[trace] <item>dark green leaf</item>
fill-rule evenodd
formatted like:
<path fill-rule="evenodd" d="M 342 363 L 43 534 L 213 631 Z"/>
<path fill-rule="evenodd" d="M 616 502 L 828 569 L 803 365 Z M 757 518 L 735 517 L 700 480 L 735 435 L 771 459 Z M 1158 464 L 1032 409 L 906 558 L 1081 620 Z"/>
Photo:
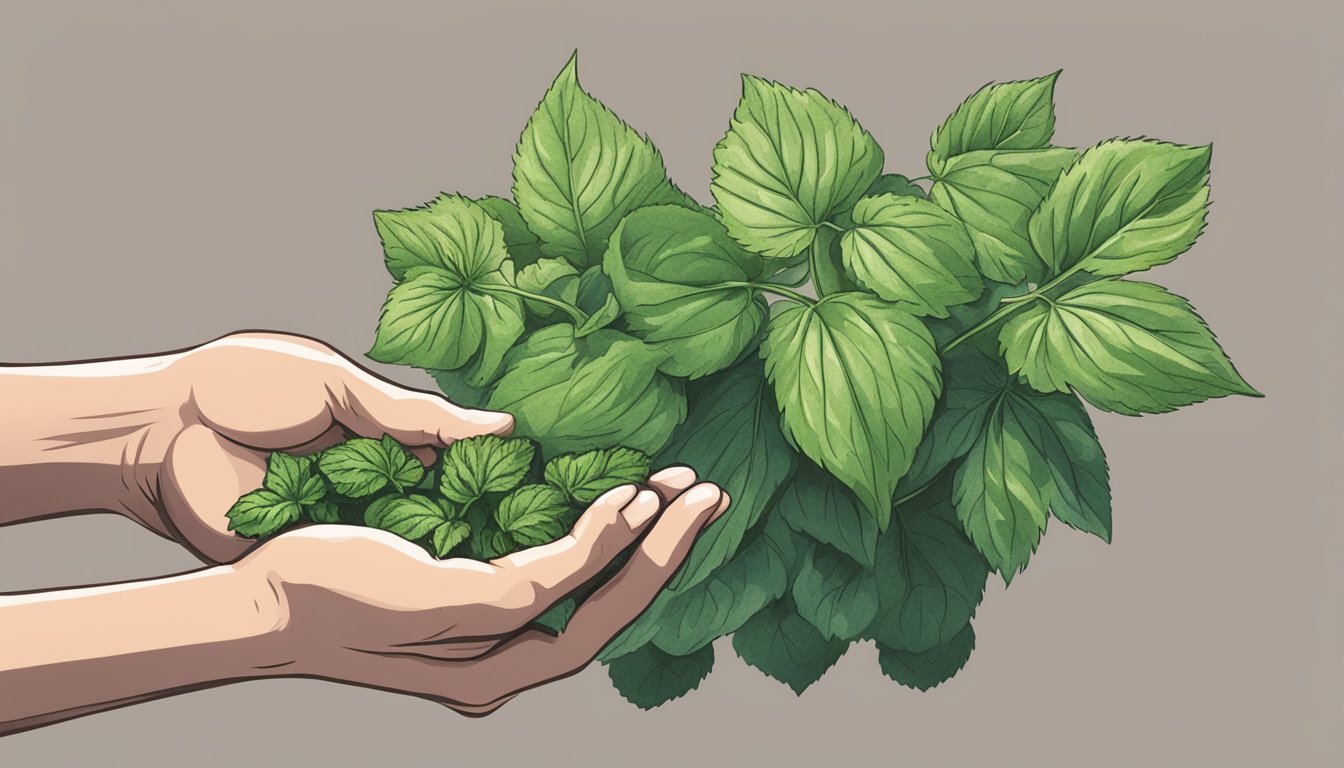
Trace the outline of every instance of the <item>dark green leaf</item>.
<path fill-rule="evenodd" d="M 879 665 L 884 674 L 904 686 L 926 691 L 948 680 L 964 667 L 976 643 L 972 625 L 968 624 L 949 641 L 919 653 L 886 647 L 879 644 Z"/>
<path fill-rule="evenodd" d="M 648 478 L 651 464 L 648 454 L 629 448 L 618 447 L 594 450 L 581 454 L 570 454 L 556 457 L 546 464 L 544 472 L 545 481 L 560 490 L 570 499 L 578 503 L 587 504 L 592 502 L 605 492 L 620 485 L 642 482 Z"/>
<path fill-rule="evenodd" d="M 1050 506 L 1053 516 L 1071 527 L 1097 536 L 1108 543 L 1111 539 L 1112 523 L 1111 497 L 1106 459 L 1086 410 L 1073 394 L 1037 394 L 1018 384 L 1013 391 L 1018 403 L 1028 406 L 1019 412 L 1024 429 L 1050 469 L 1054 492 Z"/>
<path fill-rule="evenodd" d="M 816 544 L 807 551 L 793 585 L 792 594 L 799 614 L 820 631 L 825 638 L 853 639 L 866 629 L 877 614 L 879 604 L 875 577 L 873 573 L 846 555 L 824 544 Z"/>
<path fill-rule="evenodd" d="M 601 307 L 594 312 L 582 323 L 576 327 L 575 336 L 580 338 L 611 325 L 620 316 L 622 308 L 614 294 L 607 294 Z"/>
<path fill-rule="evenodd" d="M 382 439 L 356 438 L 329 448 L 320 455 L 317 466 L 340 494 L 356 498 L 369 496 L 381 490 L 389 484 L 400 492 L 419 482 L 424 474 L 424 466 L 395 440 L 385 435 Z"/>
<path fill-rule="evenodd" d="M 796 694 L 800 694 L 823 675 L 843 654 L 849 645 L 848 641 L 837 639 L 826 640 L 814 626 L 798 614 L 791 597 L 786 596 L 754 615 L 733 636 L 733 646 L 740 658 L 767 675 L 788 685 Z"/>
<path fill-rule="evenodd" d="M 324 524 L 332 524 L 341 522 L 340 511 L 338 505 L 330 501 L 319 501 L 303 507 L 303 511 L 306 516 L 315 523 Z"/>
<path fill-rule="evenodd" d="M 488 196 L 476 200 L 477 204 L 501 225 L 506 249 L 511 259 L 517 267 L 522 268 L 537 262 L 542 256 L 540 239 L 529 230 L 516 205 L 512 201 L 496 196 Z"/>
<path fill-rule="evenodd" d="M 706 646 L 689 656 L 672 656 L 651 645 L 646 645 L 635 652 L 614 660 L 608 664 L 608 673 L 614 686 L 624 698 L 642 709 L 650 709 L 680 697 L 695 689 L 712 669 L 714 659 L 712 647 Z"/>
<path fill-rule="evenodd" d="M 565 519 L 569 511 L 565 497 L 560 491 L 548 485 L 533 484 L 522 486 L 502 499 L 495 513 L 495 519 L 501 530 L 507 533 L 515 542 L 525 547 L 548 543 L 562 536 L 566 531 Z"/>
<path fill-rule="evenodd" d="M 978 150 L 1016 150 L 1045 148 L 1052 137 L 1055 123 L 1053 92 L 1059 71 L 1040 78 L 985 85 L 962 103 L 932 135 L 928 163 L 930 171 L 935 174 L 941 173 L 944 163 L 957 155 Z"/>
<path fill-rule="evenodd" d="M 810 461 L 801 460 L 797 471 L 780 495 L 777 507 L 778 512 L 791 528 L 839 550 L 860 563 L 871 567 L 874 562 L 874 551 L 879 529 L 875 518 L 866 512 L 845 485 Z"/>
<path fill-rule="evenodd" d="M 535 449 L 531 442 L 523 439 L 507 439 L 494 435 L 484 435 L 454 441 L 443 454 L 440 492 L 447 498 L 460 503 L 467 503 L 487 493 L 509 491 L 522 482 L 533 461 Z"/>

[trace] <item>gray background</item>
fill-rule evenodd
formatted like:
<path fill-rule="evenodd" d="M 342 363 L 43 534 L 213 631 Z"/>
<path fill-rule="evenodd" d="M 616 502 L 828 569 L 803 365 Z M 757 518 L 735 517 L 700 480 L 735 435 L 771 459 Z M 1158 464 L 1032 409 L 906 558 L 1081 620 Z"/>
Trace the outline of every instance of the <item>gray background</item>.
<path fill-rule="evenodd" d="M 692 696 L 646 714 L 622 702 L 598 668 L 522 697 L 487 720 L 465 720 L 422 700 L 311 681 L 267 681 L 196 693 L 0 739 L 0 764 L 70 766 L 570 764 L 574 765 L 1341 765 L 1344 726 L 1339 503 L 1338 223 L 1341 212 L 1342 21 L 1337 5 L 1279 0 L 1254 10 L 1173 2 L 926 4 L 902 8 L 833 2 L 752 6 L 676 1 L 642 9 L 626 4 L 532 8 L 494 3 L 377 4 L 377 9 L 251 2 L 189 7 L 135 3 L 0 3 L 0 360 L 39 361 L 149 352 L 197 343 L 236 328 L 265 327 L 316 335 L 358 355 L 368 348 L 386 277 L 369 210 L 421 203 L 441 191 L 507 193 L 513 145 L 528 115 L 573 48 L 581 49 L 581 82 L 659 144 L 678 183 L 707 201 L 710 154 L 736 102 L 741 70 L 820 89 L 849 107 L 886 148 L 889 169 L 919 176 L 930 130 L 979 84 L 1065 69 L 1057 91 L 1059 143 L 1087 146 L 1105 137 L 1144 134 L 1186 143 L 1215 142 L 1211 226 L 1194 250 L 1152 276 L 1193 300 L 1265 400 L 1227 399 L 1158 418 L 1097 417 L 1110 462 L 1117 524 L 1112 547 L 1057 526 L 1010 592 L 992 584 L 975 624 L 980 647 L 955 681 L 922 695 L 881 678 L 872 646 L 858 646 L 802 698 L 746 667 L 721 643 L 716 671 Z M 0 589 L 24 589 L 171 573 L 195 565 L 186 555 L 119 518 L 92 515 L 0 530 Z M 413 371 L 383 369 L 399 381 L 426 385 Z"/>

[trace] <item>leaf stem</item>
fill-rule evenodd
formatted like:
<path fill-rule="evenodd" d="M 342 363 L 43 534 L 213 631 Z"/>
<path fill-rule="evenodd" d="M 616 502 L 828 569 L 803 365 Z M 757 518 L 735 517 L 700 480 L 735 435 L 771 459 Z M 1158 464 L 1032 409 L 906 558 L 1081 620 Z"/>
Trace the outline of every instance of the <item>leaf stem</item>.
<path fill-rule="evenodd" d="M 957 337 L 939 350 L 939 354 L 946 354 L 965 341 L 1011 314 L 1035 299 L 1041 299 L 1053 302 L 1045 293 L 1058 286 L 1082 269 L 1083 263 L 1081 261 L 1051 280 L 1026 294 L 1001 300 L 1001 306 L 982 321 Z"/>
<path fill-rule="evenodd" d="M 531 292 L 509 285 L 494 285 L 489 287 L 489 290 L 507 293 L 550 306 L 563 312 L 573 320 L 576 326 L 580 325 L 588 319 L 588 315 L 575 306 L 548 296 Z"/>
<path fill-rule="evenodd" d="M 746 287 L 766 293 L 771 293 L 807 305 L 816 305 L 816 300 L 778 284 L 745 282 L 735 282 L 727 284 L 733 287 Z"/>
<path fill-rule="evenodd" d="M 826 220 L 821 222 L 816 226 L 821 227 L 827 227 L 837 232 L 842 233 L 848 231 L 833 222 Z"/>
<path fill-rule="evenodd" d="M 911 492 L 893 501 L 893 509 L 894 509 L 918 496 L 930 488 L 938 478 L 938 474 L 935 477 L 924 483 Z"/>

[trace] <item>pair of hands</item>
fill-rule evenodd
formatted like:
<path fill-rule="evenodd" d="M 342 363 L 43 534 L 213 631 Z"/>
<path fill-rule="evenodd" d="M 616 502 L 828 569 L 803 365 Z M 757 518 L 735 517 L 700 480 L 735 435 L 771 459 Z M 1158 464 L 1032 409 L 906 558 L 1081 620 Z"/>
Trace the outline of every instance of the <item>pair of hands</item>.
<path fill-rule="evenodd" d="M 437 560 L 392 533 L 349 526 L 317 525 L 286 533 L 259 545 L 228 533 L 225 512 L 240 495 L 260 485 L 269 451 L 314 452 L 339 442 L 350 432 L 374 438 L 388 433 L 428 464 L 435 449 L 469 436 L 510 431 L 513 421 L 507 414 L 462 409 L 437 396 L 400 388 L 368 373 L 323 344 L 299 337 L 253 333 L 233 335 L 189 351 L 135 362 L 136 391 L 153 390 L 154 417 L 135 420 L 136 429 L 107 428 L 127 436 L 117 471 L 124 489 L 116 503 L 133 518 L 226 569 L 247 588 L 256 609 L 270 624 L 262 657 L 272 674 L 300 674 L 424 696 L 472 716 L 491 712 L 521 691 L 577 672 L 644 610 L 685 559 L 697 534 L 728 507 L 728 495 L 682 466 L 655 473 L 645 488 L 623 485 L 598 498 L 563 539 L 486 563 L 462 559 Z M 592 577 L 643 535 L 630 560 L 581 605 L 560 637 L 525 627 L 534 619 Z"/>

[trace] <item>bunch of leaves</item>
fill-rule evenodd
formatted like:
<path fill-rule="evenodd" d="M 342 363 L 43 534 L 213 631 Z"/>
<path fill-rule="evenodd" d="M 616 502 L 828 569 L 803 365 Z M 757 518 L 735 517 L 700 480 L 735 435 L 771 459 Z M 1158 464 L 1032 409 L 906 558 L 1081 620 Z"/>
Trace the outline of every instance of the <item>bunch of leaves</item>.
<path fill-rule="evenodd" d="M 1027 565 L 1051 519 L 1110 541 L 1112 516 L 1107 463 L 1084 404 L 1119 414 L 1157 413 L 1231 394 L 1254 395 L 1187 301 L 1133 275 L 1173 260 L 1192 246 L 1205 226 L 1211 147 L 1113 138 L 1083 150 L 1054 144 L 1056 74 L 983 86 L 932 132 L 926 175 L 915 179 L 886 171 L 883 149 L 848 110 L 820 93 L 744 75 L 741 99 L 713 156 L 710 208 L 675 187 L 655 146 L 580 87 L 573 58 L 546 92 L 524 129 L 514 157 L 512 199 L 444 195 L 423 207 L 374 213 L 393 287 L 383 308 L 371 357 L 425 368 L 455 400 L 511 412 L 545 458 L 622 444 L 650 454 L 655 464 L 686 463 L 730 492 L 735 504 L 697 541 L 688 561 L 650 608 L 600 655 L 622 695 L 641 706 L 654 706 L 694 689 L 713 666 L 712 640 L 727 635 L 743 660 L 801 693 L 857 640 L 875 641 L 882 673 L 922 690 L 949 678 L 965 664 L 975 643 L 970 624 L 991 571 L 1008 583 Z M 286 515 L 301 515 L 310 497 L 285 486 Z"/>

